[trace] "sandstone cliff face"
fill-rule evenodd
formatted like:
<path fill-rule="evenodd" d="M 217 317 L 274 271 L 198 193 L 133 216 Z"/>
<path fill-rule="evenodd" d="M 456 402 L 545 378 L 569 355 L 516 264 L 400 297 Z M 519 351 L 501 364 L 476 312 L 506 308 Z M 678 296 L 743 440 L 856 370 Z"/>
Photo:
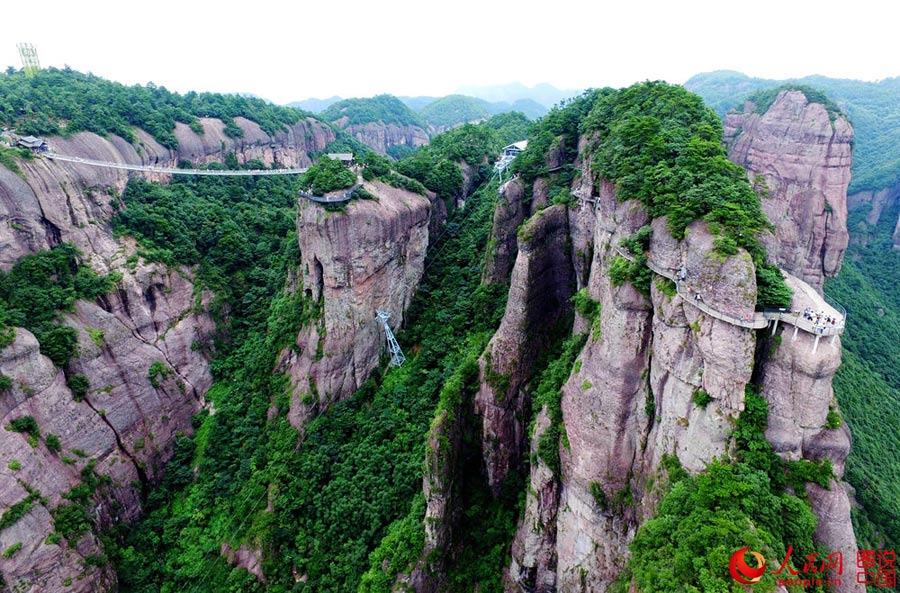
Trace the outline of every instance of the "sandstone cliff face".
<path fill-rule="evenodd" d="M 402 126 L 394 123 L 374 122 L 363 124 L 349 124 L 347 116 L 332 122 L 336 125 L 364 144 L 368 146 L 383 156 L 388 154 L 388 149 L 394 146 L 405 146 L 411 148 L 416 148 L 428 144 L 430 138 L 427 131 L 415 125 L 406 125 Z"/>
<path fill-rule="evenodd" d="M 568 214 L 565 206 L 558 205 L 536 213 L 521 229 L 518 256 L 512 273 L 506 311 L 499 327 L 480 362 L 480 386 L 475 398 L 475 412 L 482 422 L 482 447 L 489 485 L 496 495 L 508 473 L 519 467 L 525 444 L 525 421 L 530 409 L 530 401 L 525 392 L 525 383 L 530 377 L 531 369 L 543 349 L 549 345 L 553 332 L 571 310 L 569 300 L 574 291 L 574 278 L 567 241 L 568 233 Z"/>
<path fill-rule="evenodd" d="M 429 234 L 430 202 L 422 196 L 378 182 L 368 182 L 363 186 L 379 200 L 358 200 L 348 203 L 345 212 L 327 212 L 323 206 L 301 198 L 297 227 L 302 257 L 303 286 L 307 296 L 320 303 L 322 315 L 302 331 L 297 340 L 298 352 L 290 352 L 283 362 L 291 377 L 295 395 L 290 416 L 292 424 L 299 426 L 312 414 L 322 410 L 330 403 L 348 397 L 354 393 L 378 364 L 385 340 L 383 329 L 375 320 L 377 309 L 391 312 L 390 325 L 395 330 L 402 324 L 403 316 L 422 275 Z"/>
<path fill-rule="evenodd" d="M 900 184 L 876 192 L 864 191 L 848 196 L 848 209 L 869 208 L 864 224 L 860 223 L 852 229 L 854 233 L 851 239 L 864 245 L 868 242 L 870 229 L 877 225 L 886 211 L 892 211 L 900 201 Z M 900 217 L 898 217 L 892 237 L 893 249 L 900 249 Z"/>
<path fill-rule="evenodd" d="M 0 268 L 8 269 L 21 257 L 68 241 L 82 250 L 84 261 L 101 274 L 116 270 L 124 275 L 116 290 L 93 303 L 80 302 L 62 321 L 77 330 L 79 355 L 70 362 L 69 375 L 83 374 L 91 386 L 83 401 L 76 402 L 63 372 L 39 352 L 35 337 L 19 327 L 14 344 L 0 352 L 0 373 L 13 379 L 13 389 L 0 394 L 0 425 L 6 427 L 13 418 L 34 416 L 43 435 L 58 435 L 63 449 L 58 453 L 47 448 L 43 438 L 35 448 L 28 445 L 24 435 L 0 429 L 0 459 L 19 461 L 20 470 L 5 470 L 0 477 L 0 508 L 6 509 L 29 496 L 26 485 L 42 496 L 18 522 L 0 532 L 0 546 L 4 549 L 21 541 L 23 548 L 11 558 L 0 561 L 0 569 L 12 590 L 49 592 L 95 592 L 115 589 L 115 575 L 107 568 L 84 568 L 84 557 L 102 552 L 94 535 L 89 532 L 76 541 L 47 544 L 45 540 L 55 529 L 49 510 L 66 501 L 61 497 L 81 481 L 81 471 L 93 459 L 95 472 L 111 480 L 97 492 L 91 512 L 97 526 L 133 519 L 140 513 L 140 490 L 151 486 L 171 454 L 175 434 L 192 432 L 190 417 L 203 406 L 203 397 L 212 382 L 207 359 L 191 345 L 206 341 L 215 326 L 203 309 L 209 295 L 196 294 L 191 269 L 169 270 L 155 264 L 126 265 L 126 258 L 137 250 L 131 239 L 114 239 L 109 222 L 115 201 L 129 179 L 125 171 L 65 162 L 37 159 L 19 162 L 25 179 L 0 166 Z M 220 133 L 225 126 L 217 120 L 203 119 L 204 137 L 179 124 L 176 135 L 183 144 L 178 151 L 169 151 L 140 130 L 137 148 L 118 137 L 103 138 L 89 133 L 48 140 L 57 153 L 99 160 L 174 166 L 180 158 L 199 163 L 218 161 L 233 150 L 241 163 L 253 159 L 290 166 L 309 165 L 309 150 L 321 150 L 335 136 L 329 127 L 306 120 L 271 138 L 250 121 L 238 121 L 246 135 L 234 141 Z M 148 367 L 158 361 L 166 371 L 151 381 Z"/>
<path fill-rule="evenodd" d="M 569 216 L 573 252 L 593 252 L 589 268 L 584 270 L 588 295 L 600 304 L 599 331 L 592 331 L 563 390 L 564 444 L 560 444 L 561 474 L 556 477 L 539 457 L 532 465 L 525 510 L 514 540 L 506 591 L 604 591 L 617 578 L 629 556 L 628 546 L 641 523 L 653 516 L 661 494 L 658 488 L 663 454 L 675 454 L 689 472 L 701 471 L 713 458 L 730 455 L 732 421 L 744 408 L 745 385 L 753 379 L 770 405 L 768 438 L 778 454 L 787 459 L 831 459 L 839 480 L 849 448 L 849 431 L 823 429 L 832 398 L 831 379 L 840 362 L 840 346 L 821 343 L 813 354 L 814 336 L 801 332 L 793 342 L 793 328 L 781 328 L 782 344 L 769 359 L 770 342 L 758 350 L 757 338 L 769 334 L 736 326 L 704 313 L 682 291 L 674 294 L 654 275 L 649 299 L 628 284 L 613 286 L 608 272 L 619 242 L 649 222 L 641 204 L 617 201 L 611 184 L 590 182 L 589 159 L 580 159 L 584 171 L 572 193 L 586 199 Z M 702 294 L 704 304 L 738 319 L 753 314 L 756 291 L 754 264 L 744 251 L 725 259 L 713 255 L 713 237 L 702 222 L 694 222 L 680 242 L 670 235 L 664 218 L 651 221 L 653 233 L 647 257 L 658 268 L 673 274 L 683 264 L 688 272 L 680 290 Z M 818 234 L 820 252 L 774 248 L 774 253 L 795 263 L 817 286 L 789 277 L 795 296 L 792 311 L 811 306 L 825 275 L 837 272 L 843 248 L 838 237 L 846 237 L 843 218 L 836 215 L 810 231 Z M 849 171 L 849 162 L 820 147 L 817 133 L 790 126 L 769 130 L 772 146 L 781 146 L 774 131 L 781 130 L 795 154 L 807 154 L 806 171 L 816 171 L 805 195 L 828 196 L 836 205 L 846 203 L 828 180 Z M 828 491 L 809 484 L 808 493 L 819 522 L 815 540 L 826 548 L 855 558 L 856 547 L 845 490 L 835 481 Z M 791 241 L 807 218 L 792 218 L 786 209 L 777 237 Z M 531 452 L 548 423 L 544 412 L 538 418 Z M 698 389 L 707 392 L 712 400 L 703 408 L 692 400 Z M 575 331 L 589 331 L 584 319 L 576 318 Z M 809 155 L 801 150 L 802 137 L 812 141 Z M 860 591 L 857 584 L 846 582 L 839 591 Z M 816 253 L 833 265 L 815 262 Z M 781 163 L 772 161 L 772 171 L 780 171 Z M 819 191 L 819 182 L 835 192 Z M 574 273 L 580 287 L 583 274 Z"/>
<path fill-rule="evenodd" d="M 500 189 L 500 197 L 494 213 L 491 237 L 491 242 L 487 251 L 487 259 L 482 278 L 483 283 L 503 283 L 507 282 L 516 260 L 517 248 L 516 232 L 526 217 L 526 208 L 523 203 L 524 193 L 524 182 L 520 179 L 514 179 L 504 184 Z"/>
<path fill-rule="evenodd" d="M 830 551 L 841 552 L 846 558 L 856 558 L 857 547 L 850 515 L 850 502 L 846 491 L 839 482 L 844 472 L 844 463 L 849 453 L 851 443 L 850 432 L 845 423 L 837 429 L 828 429 L 825 425 L 830 407 L 837 407 L 831 381 L 841 362 L 841 347 L 839 337 L 834 343 L 824 342 L 815 347 L 815 336 L 801 332 L 794 336 L 791 328 L 783 328 L 781 346 L 772 352 L 770 359 L 759 367 L 761 372 L 760 393 L 770 403 L 766 438 L 778 454 L 788 460 L 807 459 L 814 460 L 829 459 L 832 463 L 837 480 L 833 480 L 827 490 L 811 483 L 806 486 L 817 520 L 816 541 Z M 789 278 L 789 284 L 794 290 L 793 310 L 801 310 L 814 304 L 798 279 Z M 845 582 L 842 591 L 864 590 L 863 586 Z"/>
<path fill-rule="evenodd" d="M 776 228 L 775 236 L 764 237 L 764 243 L 773 261 L 785 270 L 801 278 L 821 291 L 824 279 L 837 275 L 849 239 L 846 227 L 847 214 L 846 193 L 850 181 L 852 158 L 851 153 L 852 127 L 842 115 L 831 117 L 822 104 L 809 102 L 801 91 L 783 91 L 764 115 L 754 114 L 749 103 L 744 113 L 727 115 L 723 123 L 731 160 L 745 168 L 752 181 L 762 177 L 771 197 L 762 199 L 762 209 Z"/>

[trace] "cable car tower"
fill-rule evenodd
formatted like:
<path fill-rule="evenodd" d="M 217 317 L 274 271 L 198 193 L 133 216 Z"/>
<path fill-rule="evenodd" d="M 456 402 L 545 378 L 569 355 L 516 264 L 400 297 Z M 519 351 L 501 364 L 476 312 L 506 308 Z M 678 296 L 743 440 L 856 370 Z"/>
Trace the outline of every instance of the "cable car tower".
<path fill-rule="evenodd" d="M 388 350 L 391 354 L 391 366 L 400 367 L 406 359 L 392 331 L 387 322 L 388 318 L 390 317 L 390 313 L 382 310 L 377 310 L 377 315 L 376 319 L 381 322 L 384 328 L 386 337 Z"/>
<path fill-rule="evenodd" d="M 36 49 L 33 45 L 25 43 L 19 43 L 17 46 L 23 65 L 24 72 L 26 77 L 31 78 L 39 71 L 41 70 Z"/>

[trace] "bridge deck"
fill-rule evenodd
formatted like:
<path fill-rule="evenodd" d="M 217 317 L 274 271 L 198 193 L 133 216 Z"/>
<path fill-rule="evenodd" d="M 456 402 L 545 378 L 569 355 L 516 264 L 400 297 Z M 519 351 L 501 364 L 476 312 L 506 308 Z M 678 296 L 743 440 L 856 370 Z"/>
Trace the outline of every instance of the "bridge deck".
<path fill-rule="evenodd" d="M 108 168 L 165 174 L 180 175 L 227 176 L 256 176 L 279 175 L 298 175 L 306 172 L 307 168 L 295 169 L 259 169 L 235 170 L 187 169 L 172 168 L 94 160 L 52 153 L 44 153 L 43 156 L 48 159 Z"/>

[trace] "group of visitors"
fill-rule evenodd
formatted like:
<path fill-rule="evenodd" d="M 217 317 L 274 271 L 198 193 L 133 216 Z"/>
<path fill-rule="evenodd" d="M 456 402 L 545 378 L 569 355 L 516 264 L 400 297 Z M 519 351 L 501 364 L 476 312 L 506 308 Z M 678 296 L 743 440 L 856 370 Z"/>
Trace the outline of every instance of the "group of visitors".
<path fill-rule="evenodd" d="M 811 307 L 807 307 L 803 312 L 803 318 L 813 323 L 821 334 L 826 326 L 834 326 L 837 324 L 838 320 L 837 316 L 833 316 L 822 311 L 814 311 Z"/>

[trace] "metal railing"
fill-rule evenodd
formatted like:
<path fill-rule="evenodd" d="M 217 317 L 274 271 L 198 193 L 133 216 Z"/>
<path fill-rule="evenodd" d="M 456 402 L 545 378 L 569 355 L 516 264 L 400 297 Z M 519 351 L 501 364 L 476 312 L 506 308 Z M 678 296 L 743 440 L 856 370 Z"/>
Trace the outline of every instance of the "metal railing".
<path fill-rule="evenodd" d="M 75 163 L 107 168 L 176 175 L 230 176 L 257 176 L 280 175 L 295 175 L 304 173 L 309 169 L 256 169 L 234 170 L 196 169 L 186 169 L 172 168 L 94 160 L 51 153 L 43 153 L 44 157 L 48 159 Z"/>
<path fill-rule="evenodd" d="M 697 298 L 696 293 L 692 296 L 685 293 L 675 273 L 668 270 L 647 259 L 647 266 L 655 273 L 675 282 L 677 292 L 684 300 L 712 317 L 731 324 L 749 329 L 761 329 L 773 322 L 781 321 L 816 336 L 835 336 L 840 335 L 844 332 L 846 317 L 846 310 L 835 300 L 825 296 L 826 303 L 838 312 L 839 316 L 835 324 L 822 323 L 818 324 L 803 317 L 800 312 L 792 312 L 782 308 L 778 309 L 765 309 L 755 312 L 752 317 L 740 318 L 717 310 L 711 307 L 701 298 Z M 637 258 L 619 246 L 614 246 L 615 251 L 627 260 L 634 262 Z"/>

